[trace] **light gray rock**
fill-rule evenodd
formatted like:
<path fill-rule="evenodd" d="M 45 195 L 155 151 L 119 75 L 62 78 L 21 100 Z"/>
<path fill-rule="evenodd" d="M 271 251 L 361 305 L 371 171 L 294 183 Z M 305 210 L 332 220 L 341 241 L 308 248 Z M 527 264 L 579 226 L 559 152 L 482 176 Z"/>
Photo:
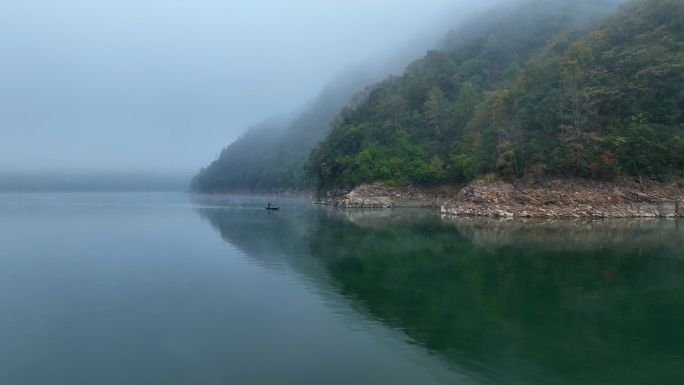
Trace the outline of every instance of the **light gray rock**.
<path fill-rule="evenodd" d="M 658 206 L 658 210 L 661 217 L 677 217 L 677 204 L 675 200 L 662 198 L 664 199 L 660 199 Z"/>

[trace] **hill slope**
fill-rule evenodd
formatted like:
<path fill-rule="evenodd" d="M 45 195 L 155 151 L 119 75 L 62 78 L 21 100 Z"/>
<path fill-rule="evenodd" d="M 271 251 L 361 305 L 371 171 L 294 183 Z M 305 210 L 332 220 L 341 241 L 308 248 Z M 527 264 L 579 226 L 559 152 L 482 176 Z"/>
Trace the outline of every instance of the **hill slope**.
<path fill-rule="evenodd" d="M 307 107 L 295 118 L 276 118 L 265 121 L 250 128 L 237 140 L 222 150 L 218 159 L 198 173 L 191 181 L 191 190 L 203 192 L 219 192 L 237 189 L 264 189 L 276 187 L 287 188 L 305 186 L 312 181 L 306 179 L 303 168 L 311 149 L 325 137 L 328 122 L 346 102 L 353 89 L 360 86 L 359 84 L 346 85 L 338 83 L 326 87 L 311 105 Z"/>
<path fill-rule="evenodd" d="M 409 65 L 402 76 L 389 78 L 369 88 L 357 102 L 343 109 L 332 122 L 329 136 L 312 152 L 306 171 L 322 185 L 353 185 L 373 181 L 384 181 L 389 185 L 410 183 L 429 184 L 471 179 L 484 174 L 506 177 L 546 174 L 609 177 L 625 173 L 655 175 L 662 178 L 683 174 L 684 163 L 684 3 L 677 0 L 633 0 L 621 6 L 617 12 L 599 24 L 592 23 L 592 15 L 606 15 L 611 3 L 596 1 L 533 1 L 511 13 L 511 17 L 498 17 L 493 25 L 482 27 L 466 41 L 455 42 L 451 33 L 442 44 L 449 50 L 430 52 L 423 58 Z"/>
<path fill-rule="evenodd" d="M 401 73 L 406 64 L 423 54 L 426 48 L 433 46 L 441 32 L 424 32 L 413 37 L 411 41 L 386 58 L 381 53 L 349 68 L 330 81 L 313 101 L 302 108 L 299 114 L 294 118 L 282 119 L 270 119 L 250 128 L 237 140 L 224 148 L 217 160 L 199 172 L 192 180 L 191 187 L 194 191 L 207 192 L 220 192 L 240 190 L 261 190 L 275 188 L 308 188 L 314 185 L 316 181 L 305 176 L 303 166 L 307 163 L 310 152 L 325 136 L 329 128 L 329 123 L 341 108 L 345 106 L 353 95 L 367 85 L 382 79 L 392 73 Z M 452 25 L 462 19 L 464 15 L 454 14 L 444 18 L 441 24 Z"/>

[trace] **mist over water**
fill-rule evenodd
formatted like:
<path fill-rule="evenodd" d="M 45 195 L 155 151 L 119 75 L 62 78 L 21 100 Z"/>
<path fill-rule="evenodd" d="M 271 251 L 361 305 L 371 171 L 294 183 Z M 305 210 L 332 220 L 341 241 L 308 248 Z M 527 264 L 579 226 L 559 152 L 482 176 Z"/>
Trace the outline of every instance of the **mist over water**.
<path fill-rule="evenodd" d="M 265 189 L 296 187 L 311 149 L 326 134 L 331 117 L 362 87 L 403 71 L 405 65 L 434 47 L 451 49 L 490 27 L 476 21 L 459 30 L 462 21 L 494 1 L 367 1 L 221 2 L 212 0 L 155 2 L 126 0 L 104 4 L 79 0 L 54 1 L 0 2 L 0 342 L 0 384 L 379 384 L 684 384 L 684 222 L 680 219 L 572 220 L 502 220 L 450 217 L 419 209 L 349 210 L 310 205 L 307 200 L 272 197 L 185 194 L 194 174 L 216 183 L 200 192 L 225 192 L 229 177 Z M 511 31 L 522 28 L 516 16 L 541 3 L 553 11 L 547 25 L 529 17 L 525 22 L 540 28 L 568 19 L 563 5 L 582 6 L 582 16 L 566 26 L 587 25 L 609 14 L 617 0 L 533 2 L 520 9 L 514 0 L 488 14 L 490 24 L 506 19 Z M 492 33 L 479 36 L 481 46 L 498 41 Z M 216 159 L 214 170 L 196 171 Z M 476 61 L 473 70 L 487 70 Z"/>
<path fill-rule="evenodd" d="M 124 192 L 147 191 L 153 192 L 158 191 L 186 191 L 188 187 L 188 181 L 192 175 L 180 173 L 130 174 L 119 173 L 115 174 L 53 174 L 23 175 L 19 174 L 9 175 L 0 175 L 0 193 L 50 192 L 102 192 L 109 191 Z"/>
<path fill-rule="evenodd" d="M 519 221 L 444 218 L 427 210 L 341 210 L 310 205 L 304 200 L 258 197 L 200 196 L 175 193 L 0 194 L 0 384 L 184 384 L 188 383 L 409 384 L 608 384 L 681 383 L 684 379 L 684 283 L 684 228 L 679 220 Z M 272 214 L 263 209 L 269 201 L 282 209 Z"/>

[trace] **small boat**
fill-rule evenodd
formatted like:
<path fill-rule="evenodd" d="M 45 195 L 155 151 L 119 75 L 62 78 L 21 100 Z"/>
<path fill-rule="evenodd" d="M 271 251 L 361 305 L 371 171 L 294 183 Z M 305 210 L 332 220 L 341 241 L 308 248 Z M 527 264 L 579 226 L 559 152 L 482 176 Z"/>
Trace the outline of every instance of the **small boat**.
<path fill-rule="evenodd" d="M 266 210 L 279 210 L 280 207 L 265 207 Z"/>

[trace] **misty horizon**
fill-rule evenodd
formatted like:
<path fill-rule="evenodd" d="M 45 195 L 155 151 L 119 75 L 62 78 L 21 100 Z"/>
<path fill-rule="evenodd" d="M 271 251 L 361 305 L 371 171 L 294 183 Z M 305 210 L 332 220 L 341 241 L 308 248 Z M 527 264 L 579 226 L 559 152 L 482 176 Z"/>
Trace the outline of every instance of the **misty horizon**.
<path fill-rule="evenodd" d="M 114 173 L 72 172 L 70 173 L 9 173 L 0 175 L 0 193 L 62 192 L 66 193 L 73 192 L 172 192 L 187 191 L 188 183 L 193 173 L 146 173 L 124 172 Z"/>
<path fill-rule="evenodd" d="M 190 176 L 214 160 L 219 152 L 253 125 L 275 116 L 291 116 L 316 98 L 325 86 L 346 72 L 374 67 L 376 72 L 401 72 L 406 63 L 423 55 L 460 19 L 491 2 L 468 6 L 463 2 L 437 0 L 428 5 L 416 1 L 397 4 L 386 2 L 319 3 L 304 1 L 291 3 L 271 2 L 230 4 L 208 1 L 197 3 L 174 2 L 162 8 L 151 3 L 125 2 L 103 5 L 71 0 L 57 5 L 48 2 L 0 4 L 0 46 L 7 55 L 0 65 L 2 69 L 0 103 L 0 175 L 178 174 Z"/>

